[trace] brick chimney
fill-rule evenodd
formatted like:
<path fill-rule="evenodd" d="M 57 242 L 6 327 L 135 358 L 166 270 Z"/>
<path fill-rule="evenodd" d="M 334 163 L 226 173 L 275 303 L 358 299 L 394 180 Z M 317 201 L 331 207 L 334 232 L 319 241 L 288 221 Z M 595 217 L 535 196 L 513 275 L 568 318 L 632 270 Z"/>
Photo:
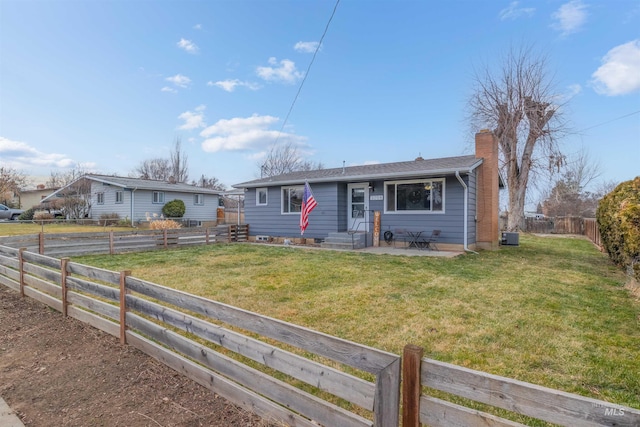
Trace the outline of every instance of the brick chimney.
<path fill-rule="evenodd" d="M 475 134 L 476 158 L 483 158 L 483 164 L 477 168 L 476 210 L 477 222 L 477 230 L 476 247 L 482 249 L 491 250 L 495 250 L 499 248 L 500 233 L 498 224 L 499 206 L 499 186 L 498 163 L 498 140 L 491 131 L 484 129 Z"/>

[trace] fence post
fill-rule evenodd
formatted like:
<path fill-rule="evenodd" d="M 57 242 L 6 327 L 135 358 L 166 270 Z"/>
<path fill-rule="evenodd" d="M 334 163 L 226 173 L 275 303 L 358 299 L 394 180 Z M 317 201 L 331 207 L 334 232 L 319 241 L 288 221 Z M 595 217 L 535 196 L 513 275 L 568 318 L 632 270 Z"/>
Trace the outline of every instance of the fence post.
<path fill-rule="evenodd" d="M 403 404 L 402 427 L 420 427 L 420 407 L 421 385 L 421 362 L 423 355 L 423 348 L 410 344 L 404 346 L 402 364 L 402 396 Z"/>
<path fill-rule="evenodd" d="M 66 257 L 61 259 L 61 281 L 62 303 L 62 313 L 64 317 L 67 317 L 67 288 L 68 266 L 69 258 Z"/>
<path fill-rule="evenodd" d="M 40 255 L 44 255 L 45 250 L 44 243 L 44 234 L 45 233 L 41 232 L 39 234 L 39 253 Z"/>
<path fill-rule="evenodd" d="M 166 250 L 168 246 L 168 242 L 167 229 L 164 229 L 163 232 L 163 239 L 164 247 Z"/>
<path fill-rule="evenodd" d="M 131 270 L 120 271 L 120 283 L 119 281 L 120 289 L 120 344 L 126 344 L 126 278 L 131 274 Z"/>
<path fill-rule="evenodd" d="M 20 291 L 21 297 L 25 297 L 24 288 L 24 263 L 23 252 L 27 249 L 23 247 L 19 249 L 18 253 L 19 269 L 19 277 Z"/>
<path fill-rule="evenodd" d="M 400 381 L 401 377 L 400 366 L 400 357 L 399 357 L 380 371 L 376 377 L 376 384 L 374 402 L 374 425 L 378 427 L 397 427 L 399 419 L 400 389 Z"/>
<path fill-rule="evenodd" d="M 210 231 L 210 227 L 206 227 L 205 232 L 205 243 L 208 244 L 209 244 Z"/>
<path fill-rule="evenodd" d="M 113 230 L 110 230 L 109 235 L 109 254 L 112 255 L 114 254 L 114 234 Z"/>

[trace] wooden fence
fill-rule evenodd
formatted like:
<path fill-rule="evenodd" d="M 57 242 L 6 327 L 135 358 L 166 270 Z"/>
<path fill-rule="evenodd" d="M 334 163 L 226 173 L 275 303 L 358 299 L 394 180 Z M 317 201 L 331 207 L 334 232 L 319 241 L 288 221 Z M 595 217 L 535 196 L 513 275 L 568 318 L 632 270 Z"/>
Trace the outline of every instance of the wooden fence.
<path fill-rule="evenodd" d="M 584 218 L 584 234 L 597 246 L 602 250 L 602 243 L 598 225 L 596 219 L 590 218 Z"/>
<path fill-rule="evenodd" d="M 29 251 L 51 256 L 60 257 L 77 255 L 100 254 L 114 254 L 128 252 L 137 252 L 183 246 L 228 242 L 240 242 L 248 240 L 249 225 L 226 225 L 217 227 L 195 228 L 187 228 L 164 230 L 137 230 L 117 232 L 73 233 L 43 233 L 5 237 L 0 238 L 0 244 L 16 248 L 25 248 Z"/>
<path fill-rule="evenodd" d="M 602 248 L 599 230 L 596 220 L 592 218 L 572 217 L 557 217 L 553 218 L 541 218 L 543 219 L 529 218 L 525 218 L 525 231 L 530 233 L 553 234 L 571 234 L 586 235 L 597 247 Z"/>
<path fill-rule="evenodd" d="M 434 426 L 484 425 L 513 426 L 521 424 L 451 402 L 423 394 L 426 387 L 538 419 L 568 426 L 640 426 L 640 410 L 613 404 L 424 358 L 421 348 L 409 345 L 405 347 L 402 364 L 399 356 L 136 278 L 128 271 L 114 272 L 5 246 L 0 246 L 0 283 L 59 311 L 120 338 L 121 343 L 132 345 L 220 395 L 268 420 L 278 421 L 291 426 L 368 426 L 397 427 L 401 419 L 403 426 L 418 426 L 422 423 Z M 399 409 L 401 376 L 403 393 L 402 414 Z M 369 374 L 374 381 L 365 380 Z"/>

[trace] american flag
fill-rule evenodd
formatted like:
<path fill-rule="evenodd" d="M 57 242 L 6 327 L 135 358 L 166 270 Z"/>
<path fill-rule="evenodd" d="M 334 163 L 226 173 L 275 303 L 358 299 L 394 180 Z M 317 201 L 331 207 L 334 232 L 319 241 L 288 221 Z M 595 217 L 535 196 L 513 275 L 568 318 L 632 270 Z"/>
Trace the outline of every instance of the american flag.
<path fill-rule="evenodd" d="M 300 223 L 301 235 L 303 235 L 309 223 L 308 217 L 311 212 L 317 205 L 317 203 L 314 197 L 308 182 L 305 181 L 301 209 Z"/>

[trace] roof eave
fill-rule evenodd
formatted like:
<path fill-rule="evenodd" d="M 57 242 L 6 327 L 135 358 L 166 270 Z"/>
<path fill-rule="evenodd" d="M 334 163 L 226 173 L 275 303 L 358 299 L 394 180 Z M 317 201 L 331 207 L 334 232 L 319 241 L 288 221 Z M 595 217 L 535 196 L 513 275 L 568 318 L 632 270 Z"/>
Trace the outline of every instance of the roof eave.
<path fill-rule="evenodd" d="M 418 176 L 423 176 L 428 177 L 446 174 L 465 173 L 470 173 L 482 163 L 484 159 L 479 159 L 470 166 L 455 168 L 449 168 L 418 171 L 409 171 L 390 173 L 369 174 L 357 175 L 346 175 L 307 179 L 307 182 L 312 183 L 341 182 L 349 182 L 378 179 L 404 178 Z M 251 182 L 253 181 L 233 185 L 234 188 L 254 188 L 270 186 L 297 185 L 305 181 L 298 179 L 291 179 L 289 180 L 282 180 Z"/>

